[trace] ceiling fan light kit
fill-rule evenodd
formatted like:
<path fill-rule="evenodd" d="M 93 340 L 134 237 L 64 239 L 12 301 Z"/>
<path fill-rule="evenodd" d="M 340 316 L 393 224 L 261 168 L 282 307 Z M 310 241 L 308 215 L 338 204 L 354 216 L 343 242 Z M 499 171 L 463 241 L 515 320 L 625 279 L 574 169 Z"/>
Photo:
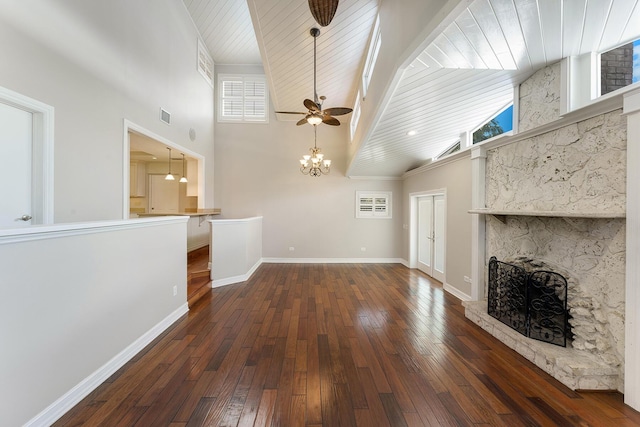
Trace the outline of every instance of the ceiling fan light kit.
<path fill-rule="evenodd" d="M 314 18 L 319 25 L 324 27 L 330 24 L 336 12 L 338 6 L 339 0 L 308 0 L 309 8 Z"/>

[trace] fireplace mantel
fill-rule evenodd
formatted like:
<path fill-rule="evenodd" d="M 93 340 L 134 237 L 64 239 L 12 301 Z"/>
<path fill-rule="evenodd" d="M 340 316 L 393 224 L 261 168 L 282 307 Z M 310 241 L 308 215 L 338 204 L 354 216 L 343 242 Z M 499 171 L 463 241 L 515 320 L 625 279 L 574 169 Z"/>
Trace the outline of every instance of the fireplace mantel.
<path fill-rule="evenodd" d="M 522 216 L 545 217 L 570 218 L 605 219 L 626 218 L 626 212 L 571 212 L 549 211 L 529 211 L 519 210 L 515 211 L 505 210 L 495 210 L 487 208 L 482 208 L 478 209 L 472 209 L 467 212 L 471 214 L 493 215 L 497 219 L 504 223 L 504 216 Z"/>

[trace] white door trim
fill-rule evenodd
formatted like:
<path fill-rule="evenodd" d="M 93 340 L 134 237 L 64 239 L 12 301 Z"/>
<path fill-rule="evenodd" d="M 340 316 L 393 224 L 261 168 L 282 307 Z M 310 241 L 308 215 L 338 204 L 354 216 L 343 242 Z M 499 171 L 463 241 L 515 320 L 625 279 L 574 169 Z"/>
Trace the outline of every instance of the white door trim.
<path fill-rule="evenodd" d="M 130 206 L 129 202 L 130 190 L 130 151 L 129 132 L 137 133 L 155 140 L 165 145 L 183 153 L 188 156 L 196 159 L 198 163 L 198 208 L 202 210 L 205 206 L 205 157 L 187 148 L 173 142 L 153 132 L 124 118 L 123 135 L 123 219 L 128 219 L 130 214 Z"/>
<path fill-rule="evenodd" d="M 0 101 L 4 103 L 31 113 L 33 117 L 33 140 L 32 163 L 32 224 L 53 224 L 54 220 L 54 107 L 0 86 Z"/>

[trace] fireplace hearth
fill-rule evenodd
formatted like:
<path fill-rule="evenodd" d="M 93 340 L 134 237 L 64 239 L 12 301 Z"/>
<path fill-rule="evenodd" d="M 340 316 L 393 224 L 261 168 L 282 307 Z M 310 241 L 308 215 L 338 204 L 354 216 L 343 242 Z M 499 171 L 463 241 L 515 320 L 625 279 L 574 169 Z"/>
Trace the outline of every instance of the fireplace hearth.
<path fill-rule="evenodd" d="M 495 257 L 491 257 L 488 270 L 488 314 L 525 336 L 530 338 L 564 347 L 567 343 L 567 337 L 571 337 L 571 330 L 568 320 L 569 316 L 567 308 L 567 280 L 559 273 L 543 270 L 527 271 L 524 267 L 499 261 Z"/>

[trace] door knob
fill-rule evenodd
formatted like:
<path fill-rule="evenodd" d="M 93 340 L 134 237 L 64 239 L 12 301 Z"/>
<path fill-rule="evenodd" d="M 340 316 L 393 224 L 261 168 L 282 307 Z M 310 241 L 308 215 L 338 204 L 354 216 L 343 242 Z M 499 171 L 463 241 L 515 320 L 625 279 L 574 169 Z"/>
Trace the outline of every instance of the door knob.
<path fill-rule="evenodd" d="M 26 222 L 27 221 L 31 220 L 32 218 L 32 216 L 26 214 L 22 216 L 19 219 Z"/>

